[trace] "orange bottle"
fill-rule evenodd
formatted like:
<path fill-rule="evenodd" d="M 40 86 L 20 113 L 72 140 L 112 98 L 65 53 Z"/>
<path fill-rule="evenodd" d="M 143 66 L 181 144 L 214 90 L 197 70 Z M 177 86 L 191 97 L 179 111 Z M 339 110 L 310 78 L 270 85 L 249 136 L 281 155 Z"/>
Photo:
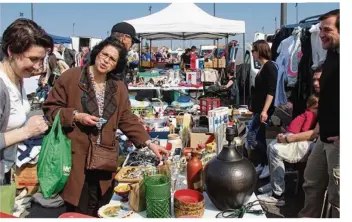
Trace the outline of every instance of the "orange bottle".
<path fill-rule="evenodd" d="M 194 147 L 193 150 L 191 153 L 191 159 L 188 161 L 187 166 L 187 181 L 188 189 L 197 190 L 195 191 L 203 192 L 202 172 L 203 168 L 202 167 L 202 162 L 199 160 L 198 155 L 199 154 Z"/>

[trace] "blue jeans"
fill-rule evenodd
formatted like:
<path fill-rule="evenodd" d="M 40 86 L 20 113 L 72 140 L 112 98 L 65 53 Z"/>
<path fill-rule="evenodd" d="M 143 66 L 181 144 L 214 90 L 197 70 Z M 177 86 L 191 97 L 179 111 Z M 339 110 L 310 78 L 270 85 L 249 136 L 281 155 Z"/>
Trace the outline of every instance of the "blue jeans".
<path fill-rule="evenodd" d="M 36 95 L 39 99 L 44 98 L 45 99 L 47 95 L 48 94 L 44 91 L 38 91 L 36 94 Z"/>
<path fill-rule="evenodd" d="M 260 163 L 264 165 L 268 165 L 267 151 L 266 136 L 266 128 L 265 124 L 261 123 L 260 120 L 260 114 L 258 113 L 254 113 L 249 127 L 249 131 L 247 135 L 247 139 L 248 145 L 250 145 L 259 153 L 260 157 Z"/>

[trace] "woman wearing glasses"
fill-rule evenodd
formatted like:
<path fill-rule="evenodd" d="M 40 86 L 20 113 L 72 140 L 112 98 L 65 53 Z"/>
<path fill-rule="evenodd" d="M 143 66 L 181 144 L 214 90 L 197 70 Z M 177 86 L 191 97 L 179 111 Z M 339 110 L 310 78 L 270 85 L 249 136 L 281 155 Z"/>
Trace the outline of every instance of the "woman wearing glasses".
<path fill-rule="evenodd" d="M 61 75 L 56 82 L 43 106 L 43 110 L 50 123 L 54 120 L 56 114 L 60 109 L 60 116 L 62 125 L 67 137 L 72 141 L 72 167 L 68 181 L 61 195 L 66 203 L 68 212 L 78 212 L 96 217 L 98 209 L 109 202 L 113 191 L 112 182 L 117 166 L 118 147 L 115 141 L 115 133 L 118 128 L 138 147 L 148 146 L 161 160 L 161 155 L 168 154 L 165 149 L 151 142 L 150 137 L 131 110 L 127 89 L 124 83 L 116 78 L 116 73 L 121 72 L 127 62 L 126 57 L 127 52 L 124 46 L 114 38 L 109 37 L 94 47 L 90 55 L 90 63 L 82 68 L 78 67 L 70 69 Z M 97 147 L 105 146 L 110 150 L 117 150 L 111 155 L 114 159 L 105 164 L 113 164 L 113 169 L 104 167 L 93 169 L 89 163 L 88 150 L 92 151 L 92 143 Z"/>
<path fill-rule="evenodd" d="M 2 41 L 2 45 L 1 49 L 5 55 L 4 59 L 0 64 L 0 184 L 1 194 L 13 192 L 15 194 L 15 185 L 13 190 L 4 191 L 3 189 L 11 189 L 12 177 L 12 168 L 14 167 L 17 156 L 17 144 L 34 136 L 37 136 L 45 132 L 48 128 L 42 116 L 33 116 L 27 120 L 30 107 L 25 90 L 23 86 L 23 78 L 29 78 L 32 72 L 40 68 L 46 53 L 46 48 L 53 48 L 53 42 L 51 37 L 47 35 L 43 29 L 31 20 L 25 19 L 18 19 L 4 30 Z M 15 195 L 10 199 L 0 197 L 3 201 L 0 204 L 0 212 L 12 213 Z"/>
<path fill-rule="evenodd" d="M 265 40 L 259 40 L 253 43 L 253 48 L 252 52 L 254 59 L 261 64 L 261 69 L 257 74 L 255 80 L 255 86 L 252 98 L 251 108 L 253 113 L 253 117 L 251 123 L 247 137 L 248 143 L 251 146 L 260 154 L 260 164 L 255 168 L 258 174 L 260 179 L 270 176 L 270 172 L 268 166 L 266 135 L 266 129 L 267 121 L 274 111 L 273 103 L 276 90 L 278 71 L 275 64 L 271 60 L 271 48 Z"/>

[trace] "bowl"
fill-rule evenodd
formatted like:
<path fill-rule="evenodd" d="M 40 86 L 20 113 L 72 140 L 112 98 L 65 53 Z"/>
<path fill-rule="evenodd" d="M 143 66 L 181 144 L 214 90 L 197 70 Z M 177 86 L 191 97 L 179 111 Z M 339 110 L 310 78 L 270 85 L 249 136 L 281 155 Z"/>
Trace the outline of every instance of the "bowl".
<path fill-rule="evenodd" d="M 181 190 L 177 190 L 174 195 L 174 207 L 181 211 L 198 211 L 203 209 L 204 212 L 204 210 L 205 202 L 203 194 L 197 191 L 189 189 L 183 189 Z"/>
<path fill-rule="evenodd" d="M 174 214 L 176 218 L 199 218 L 203 217 L 204 213 L 204 206 L 202 209 L 194 210 L 193 211 L 187 210 L 182 210 L 178 208 L 174 208 Z"/>
<path fill-rule="evenodd" d="M 131 185 L 129 184 L 123 184 L 119 185 L 114 188 L 114 192 L 122 198 L 121 201 L 122 202 L 127 202 L 128 200 L 128 196 L 130 192 L 132 189 Z"/>

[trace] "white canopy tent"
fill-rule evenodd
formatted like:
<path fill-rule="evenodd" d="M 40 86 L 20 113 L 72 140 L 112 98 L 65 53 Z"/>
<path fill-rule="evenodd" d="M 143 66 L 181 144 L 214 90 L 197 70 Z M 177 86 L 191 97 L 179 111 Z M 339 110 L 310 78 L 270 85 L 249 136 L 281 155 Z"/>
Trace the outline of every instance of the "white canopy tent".
<path fill-rule="evenodd" d="M 138 35 L 141 40 L 145 39 L 150 41 L 150 51 L 152 40 L 218 40 L 226 37 L 226 46 L 228 43 L 228 37 L 238 34 L 243 34 L 243 57 L 245 54 L 245 22 L 243 21 L 234 20 L 219 18 L 213 16 L 207 13 L 193 3 L 173 3 L 164 9 L 151 15 L 135 19 L 124 21 L 134 26 Z M 242 70 L 244 76 L 244 68 Z M 141 49 L 142 47 L 142 40 L 141 42 Z"/>
<path fill-rule="evenodd" d="M 202 39 L 202 40 L 209 39 L 219 39 L 238 34 L 245 34 L 245 22 L 220 18 L 215 17 L 207 13 L 193 3 L 173 3 L 164 9 L 151 15 L 135 19 L 124 21 L 133 25 L 141 38 L 151 40 L 170 40 L 174 39 L 179 40 Z"/>

